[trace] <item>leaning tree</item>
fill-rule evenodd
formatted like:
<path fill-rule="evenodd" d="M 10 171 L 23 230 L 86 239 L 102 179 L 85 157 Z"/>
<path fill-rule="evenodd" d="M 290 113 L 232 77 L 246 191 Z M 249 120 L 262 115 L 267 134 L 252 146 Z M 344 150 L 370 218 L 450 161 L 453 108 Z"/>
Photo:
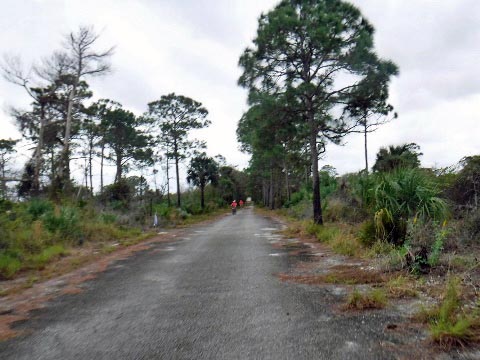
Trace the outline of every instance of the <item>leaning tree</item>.
<path fill-rule="evenodd" d="M 59 189 L 63 188 L 69 180 L 70 174 L 69 168 L 70 158 L 71 137 L 74 125 L 74 112 L 79 100 L 78 94 L 81 89 L 82 84 L 89 77 L 104 75 L 110 71 L 110 66 L 109 59 L 113 53 L 113 47 L 102 51 L 95 50 L 99 36 L 92 27 L 80 27 L 77 32 L 72 32 L 65 37 L 64 48 L 59 52 L 54 54 L 51 59 L 47 59 L 43 67 L 40 71 L 44 77 L 54 82 L 60 80 L 66 85 L 68 89 L 66 99 L 65 124 L 62 149 L 60 155 L 57 172 L 57 178 Z"/>
<path fill-rule="evenodd" d="M 253 47 L 247 48 L 238 62 L 244 71 L 238 83 L 253 92 L 263 92 L 275 96 L 283 96 L 287 99 L 292 118 L 306 128 L 313 174 L 313 203 L 314 221 L 319 224 L 323 224 L 320 193 L 320 183 L 318 167 L 319 149 L 324 147 L 326 141 L 330 140 L 336 143 L 354 127 L 342 117 L 337 116 L 364 79 L 376 68 L 390 62 L 379 59 L 373 50 L 373 37 L 374 29 L 355 6 L 340 0 L 283 0 L 272 10 L 259 18 L 257 35 L 253 42 Z"/>

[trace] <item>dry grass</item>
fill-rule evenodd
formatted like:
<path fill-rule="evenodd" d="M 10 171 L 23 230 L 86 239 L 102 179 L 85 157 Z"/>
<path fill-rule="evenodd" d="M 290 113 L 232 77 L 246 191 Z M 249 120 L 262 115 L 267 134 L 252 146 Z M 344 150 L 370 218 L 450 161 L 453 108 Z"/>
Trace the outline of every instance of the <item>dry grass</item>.
<path fill-rule="evenodd" d="M 305 275 L 294 275 L 282 274 L 279 276 L 282 280 L 295 282 L 305 284 L 315 285 L 330 284 L 355 285 L 364 284 L 381 284 L 389 279 L 386 275 L 371 271 L 363 270 L 355 266 L 342 266 L 334 266 L 328 274 L 314 275 L 307 274 Z"/>
<path fill-rule="evenodd" d="M 392 277 L 384 286 L 385 290 L 386 290 L 389 297 L 398 298 L 403 298 L 418 297 L 418 292 L 416 289 L 416 280 L 408 276 L 400 275 L 396 277 Z"/>
<path fill-rule="evenodd" d="M 348 310 L 357 310 L 376 309 L 380 309 L 385 307 L 388 303 L 386 294 L 382 289 L 373 289 L 365 293 L 360 292 L 358 289 L 354 289 L 349 295 L 346 302 L 343 307 L 343 309 Z"/>

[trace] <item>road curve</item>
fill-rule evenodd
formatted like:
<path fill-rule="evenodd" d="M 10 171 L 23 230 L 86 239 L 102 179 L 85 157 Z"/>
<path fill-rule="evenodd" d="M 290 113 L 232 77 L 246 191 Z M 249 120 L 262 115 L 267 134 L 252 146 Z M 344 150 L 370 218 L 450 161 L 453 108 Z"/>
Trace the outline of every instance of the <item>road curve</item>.
<path fill-rule="evenodd" d="M 280 225 L 253 213 L 252 209 L 245 209 L 210 224 L 192 227 L 182 236 L 168 244 L 160 243 L 125 260 L 116 262 L 97 278 L 85 284 L 86 291 L 77 295 L 64 295 L 50 302 L 45 309 L 34 312 L 31 319 L 16 326 L 27 330 L 25 335 L 0 343 L 0 359 L 260 359 L 353 359 L 394 358 L 393 354 L 381 344 L 392 340 L 384 330 L 386 322 L 399 320 L 390 318 L 388 313 L 340 315 L 331 308 L 339 297 L 326 288 L 284 283 L 277 279 L 275 273 L 287 271 L 291 260 L 272 247 L 272 232 Z"/>

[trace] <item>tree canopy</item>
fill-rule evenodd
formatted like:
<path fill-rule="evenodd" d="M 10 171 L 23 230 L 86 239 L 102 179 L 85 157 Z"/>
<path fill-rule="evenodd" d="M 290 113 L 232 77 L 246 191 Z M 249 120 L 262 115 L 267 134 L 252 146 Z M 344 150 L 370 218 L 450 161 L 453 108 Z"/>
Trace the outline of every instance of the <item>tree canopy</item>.
<path fill-rule="evenodd" d="M 300 132 L 308 144 L 313 178 L 313 202 L 314 222 L 323 223 L 321 207 L 320 188 L 318 169 L 319 147 L 324 148 L 327 141 L 339 143 L 342 137 L 356 126 L 348 122 L 348 118 L 336 115 L 358 91 L 367 78 L 380 72 L 380 68 L 390 68 L 388 76 L 396 71 L 396 67 L 392 62 L 380 59 L 373 51 L 373 26 L 366 20 L 355 6 L 340 0 L 284 0 L 267 14 L 262 14 L 258 23 L 257 35 L 253 42 L 253 47 L 245 50 L 239 62 L 244 71 L 239 80 L 239 84 L 249 89 L 250 94 L 249 98 L 252 105 L 262 97 L 257 94 L 263 93 L 283 99 L 285 109 L 290 115 L 290 119 L 307 130 Z"/>
<path fill-rule="evenodd" d="M 385 172 L 394 170 L 400 168 L 418 168 L 420 165 L 420 160 L 419 158 L 422 154 L 418 145 L 414 143 L 409 143 L 396 146 L 391 144 L 388 148 L 382 147 L 377 154 L 375 163 L 372 170 L 379 172 Z"/>
<path fill-rule="evenodd" d="M 168 144 L 169 148 L 166 153 L 167 157 L 174 159 L 176 170 L 177 192 L 177 206 L 181 206 L 179 168 L 179 162 L 184 159 L 197 148 L 202 148 L 206 146 L 198 141 L 189 139 L 188 136 L 191 130 L 203 128 L 209 126 L 210 120 L 207 119 L 208 113 L 207 109 L 203 107 L 201 103 L 184 96 L 172 93 L 161 97 L 158 101 L 149 102 L 147 116 L 154 125 L 159 131 L 158 137 Z"/>
<path fill-rule="evenodd" d="M 187 181 L 192 184 L 199 187 L 201 192 L 201 205 L 202 211 L 205 207 L 204 192 L 205 187 L 208 183 L 217 184 L 219 173 L 218 165 L 214 159 L 206 155 L 206 153 L 201 153 L 191 159 L 190 165 L 187 171 Z"/>

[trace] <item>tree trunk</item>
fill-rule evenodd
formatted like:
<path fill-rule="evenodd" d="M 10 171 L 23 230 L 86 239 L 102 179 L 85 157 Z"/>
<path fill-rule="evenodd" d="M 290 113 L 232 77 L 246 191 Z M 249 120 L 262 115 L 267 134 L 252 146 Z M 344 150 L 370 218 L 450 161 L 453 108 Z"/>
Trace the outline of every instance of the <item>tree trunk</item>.
<path fill-rule="evenodd" d="M 203 211 L 205 207 L 204 192 L 205 188 L 205 184 L 200 183 L 202 184 L 200 184 L 201 196 L 201 207 L 202 211 Z"/>
<path fill-rule="evenodd" d="M 176 173 L 177 193 L 177 207 L 180 208 L 181 206 L 180 184 L 179 173 L 179 158 L 177 144 L 175 141 L 174 146 L 175 161 Z"/>
<path fill-rule="evenodd" d="M 269 196 L 269 206 L 271 210 L 274 210 L 275 206 L 274 195 L 274 190 L 273 171 L 273 167 L 272 165 L 270 172 L 270 177 Z"/>
<path fill-rule="evenodd" d="M 267 206 L 268 204 L 268 190 L 267 185 L 265 179 L 262 180 L 262 181 L 263 203 L 264 206 Z"/>
<path fill-rule="evenodd" d="M 286 161 L 284 159 L 285 180 L 286 196 L 286 200 L 289 201 L 290 201 L 290 196 L 289 181 L 288 170 Z"/>
<path fill-rule="evenodd" d="M 0 188 L 2 197 L 0 198 L 5 199 L 6 199 L 7 186 L 6 185 L 6 159 L 5 159 L 2 154 L 2 157 L 0 161 L 1 176 L 2 176 L 1 182 L 1 186 Z"/>
<path fill-rule="evenodd" d="M 323 220 L 321 204 L 320 183 L 319 173 L 318 168 L 318 160 L 317 137 L 317 133 L 316 128 L 314 122 L 314 112 L 310 110 L 309 114 L 310 136 L 310 147 L 312 168 L 312 172 L 313 208 L 313 219 L 315 224 L 323 225 Z"/>
<path fill-rule="evenodd" d="M 93 195 L 93 183 L 92 166 L 93 148 L 93 138 L 90 138 L 89 149 L 89 160 L 88 158 L 89 163 L 88 165 L 89 171 L 90 189 L 90 193 L 92 197 Z"/>
<path fill-rule="evenodd" d="M 55 168 L 55 158 L 54 149 L 52 148 L 50 152 L 50 156 L 51 172 L 51 180 L 52 184 L 54 182 L 56 177 Z"/>
<path fill-rule="evenodd" d="M 104 184 L 103 179 L 103 174 L 104 160 L 104 156 L 105 144 L 103 140 L 102 141 L 101 150 L 101 154 L 100 171 L 100 193 L 104 192 L 103 191 Z"/>
<path fill-rule="evenodd" d="M 88 189 L 88 169 L 87 160 L 85 157 L 84 162 L 84 170 L 85 184 L 85 188 Z"/>
<path fill-rule="evenodd" d="M 170 189 L 169 183 L 170 185 L 169 179 L 170 181 L 169 174 L 169 159 L 167 155 L 166 160 L 166 166 L 167 184 L 167 203 L 169 208 L 171 206 Z"/>
<path fill-rule="evenodd" d="M 116 170 L 115 183 L 117 183 L 121 180 L 122 174 L 122 155 L 118 153 L 116 155 Z"/>
<path fill-rule="evenodd" d="M 39 136 L 38 143 L 35 152 L 35 157 L 34 176 L 32 186 L 33 194 L 38 195 L 40 188 L 40 174 L 42 163 L 42 156 L 43 144 L 45 125 L 45 108 L 44 110 L 45 105 L 41 102 L 41 110 L 40 121 Z"/>
<path fill-rule="evenodd" d="M 74 84 L 72 89 L 69 94 L 68 100 L 65 130 L 64 142 L 62 151 L 60 157 L 59 165 L 57 173 L 57 176 L 59 180 L 59 185 L 62 189 L 65 187 L 66 183 L 70 176 L 69 167 L 69 149 L 71 133 L 72 125 L 72 119 L 74 96 L 75 98 L 77 84 L 79 79 L 77 78 Z"/>
<path fill-rule="evenodd" d="M 364 129 L 364 143 L 365 161 L 365 172 L 368 176 L 369 171 L 368 160 L 367 140 L 367 126 L 365 122 Z"/>

